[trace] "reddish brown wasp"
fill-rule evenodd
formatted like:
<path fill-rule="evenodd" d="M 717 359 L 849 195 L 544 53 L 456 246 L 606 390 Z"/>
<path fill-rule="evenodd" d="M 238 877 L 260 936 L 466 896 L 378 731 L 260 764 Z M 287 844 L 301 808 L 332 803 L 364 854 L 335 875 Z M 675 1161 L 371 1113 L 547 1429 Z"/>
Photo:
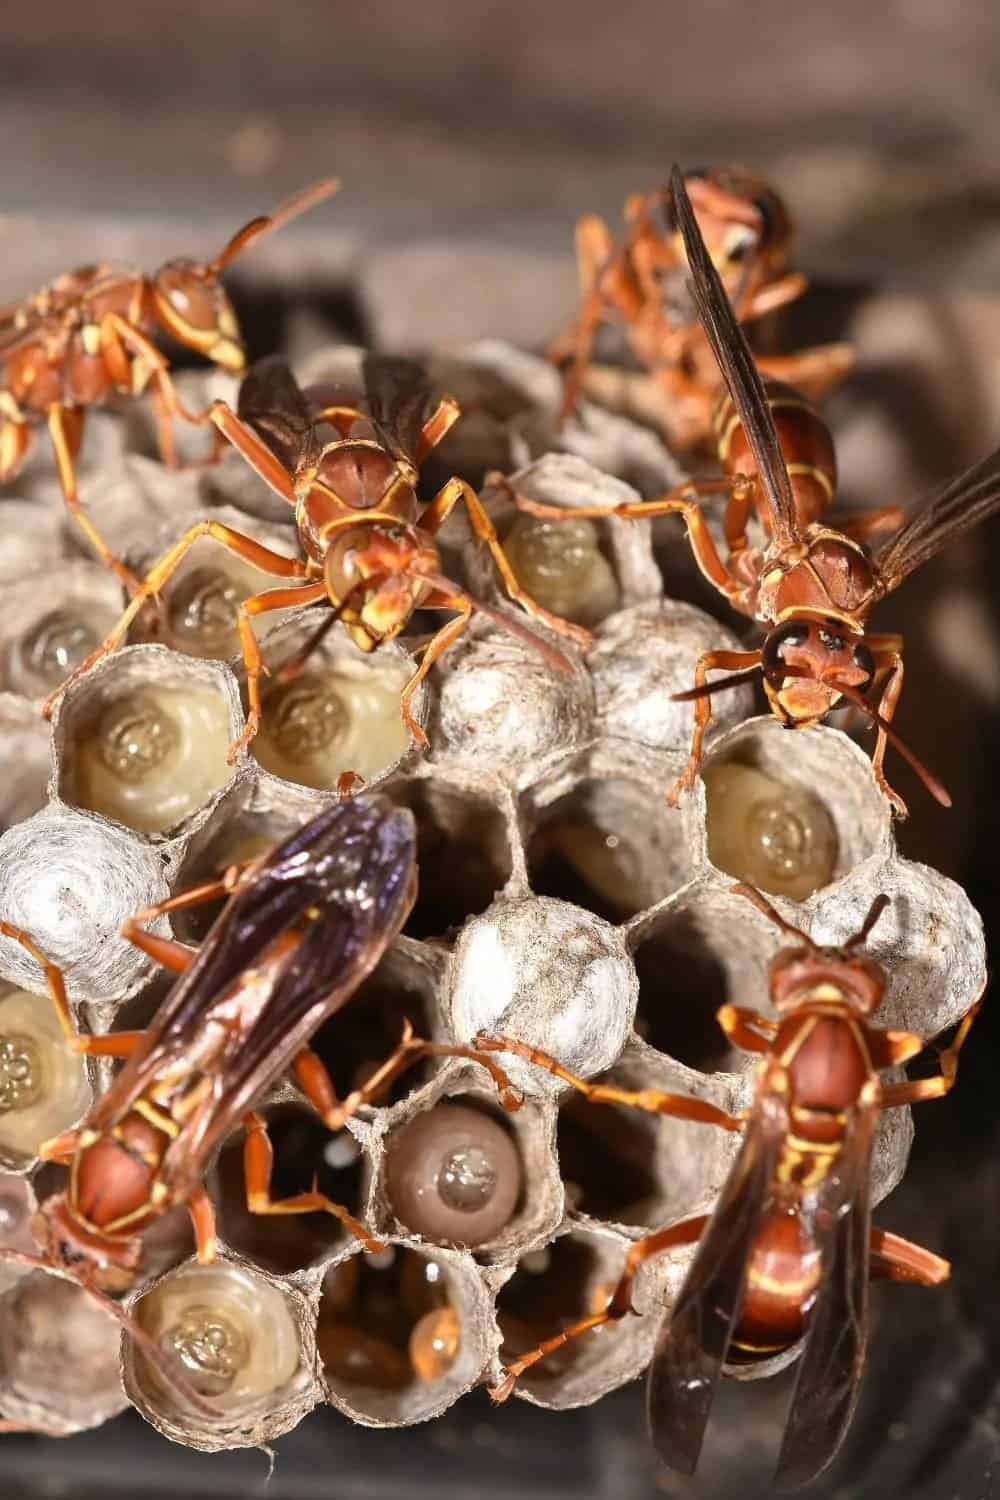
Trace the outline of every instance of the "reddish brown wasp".
<path fill-rule="evenodd" d="M 238 624 L 247 677 L 248 715 L 246 730 L 230 749 L 230 760 L 257 734 L 261 712 L 259 682 L 263 664 L 250 618 L 265 612 L 325 600 L 332 606 L 320 632 L 342 618 L 357 645 L 367 652 L 402 632 L 416 608 L 450 611 L 454 616 L 430 639 L 419 666 L 400 696 L 403 720 L 418 745 L 427 742 L 409 707 L 416 689 L 436 661 L 465 628 L 474 609 L 490 615 L 506 630 L 522 636 L 561 670 L 571 670 L 564 656 L 442 575 L 434 538 L 458 501 L 465 504 L 475 534 L 487 544 L 509 594 L 533 617 L 581 646 L 590 643 L 589 633 L 543 610 L 518 585 L 493 526 L 476 493 L 463 480 L 452 478 L 426 506 L 417 498 L 418 465 L 460 416 L 456 403 L 445 397 L 430 412 L 426 376 L 413 362 L 381 356 L 366 357 L 362 392 L 302 391 L 281 359 L 265 360 L 250 372 L 241 388 L 237 415 L 221 402 L 213 404 L 211 419 L 278 495 L 293 507 L 306 560 L 290 559 L 213 520 L 194 524 L 151 570 L 110 634 L 48 701 L 46 713 L 66 686 L 121 641 L 138 610 L 163 587 L 186 552 L 200 536 L 208 535 L 268 573 L 296 582 L 246 599 L 239 608 Z M 284 668 L 285 680 L 303 662 Z"/>
<path fill-rule="evenodd" d="M 98 555 L 134 592 L 138 581 L 108 547 L 79 502 L 75 464 L 87 411 L 116 392 L 136 397 L 149 389 L 156 409 L 161 456 L 168 465 L 176 462 L 172 422 L 177 417 L 201 424 L 208 416 L 186 410 L 169 376 L 169 362 L 153 340 L 164 333 L 226 370 L 237 372 L 245 367 L 245 353 L 236 315 L 219 279 L 224 269 L 262 235 L 281 227 L 335 193 L 339 183 L 328 178 L 299 193 L 270 215 L 255 218 L 238 231 L 211 262 L 171 259 L 152 275 L 102 264 L 77 268 L 0 314 L 0 364 L 6 375 L 0 390 L 0 482 L 15 477 L 24 462 L 36 427 L 47 425 L 66 506 Z"/>
<path fill-rule="evenodd" d="M 832 476 L 814 414 L 802 410 L 802 400 L 766 390 L 702 237 L 680 171 L 675 167 L 672 180 L 673 201 L 692 275 L 689 288 L 729 393 L 721 402 L 720 448 L 727 470 L 722 478 L 690 481 L 665 497 L 637 505 L 572 511 L 573 517 L 615 514 L 634 520 L 670 513 L 682 514 L 698 567 L 734 608 L 758 621 L 768 631 L 762 649 L 706 652 L 697 663 L 694 688 L 674 697 L 696 702 L 694 735 L 686 769 L 667 795 L 672 804 L 695 782 L 710 714 L 710 694 L 762 676 L 770 708 L 784 726 L 795 729 L 817 724 L 843 699 L 864 712 L 878 726 L 872 766 L 878 784 L 901 817 L 907 808 L 885 779 L 882 762 L 890 740 L 941 804 L 950 805 L 948 793 L 895 735 L 890 723 L 904 682 L 901 637 L 867 632 L 867 621 L 874 607 L 953 538 L 973 528 L 1000 508 L 1000 449 L 992 453 L 915 511 L 873 556 L 860 537 L 896 518 L 893 510 L 879 512 L 838 530 L 822 519 L 822 494 L 832 491 Z M 721 558 L 696 497 L 714 491 L 729 495 L 724 521 L 727 559 Z M 520 508 L 551 519 L 564 519 L 566 511 L 516 496 Z M 751 545 L 746 532 L 752 508 L 763 520 L 765 545 Z M 882 677 L 885 683 L 877 709 L 863 694 Z M 708 682 L 710 669 L 729 669 L 735 674 Z"/>
<path fill-rule="evenodd" d="M 729 1368 L 770 1358 L 803 1340 L 798 1378 L 786 1425 L 776 1478 L 785 1485 L 805 1484 L 829 1463 L 841 1443 L 855 1404 L 865 1356 L 869 1276 L 936 1285 L 948 1277 L 949 1263 L 920 1246 L 870 1226 L 869 1192 L 872 1142 L 879 1111 L 946 1094 L 955 1081 L 959 1053 L 982 1000 L 967 1012 L 934 1077 L 883 1083 L 878 1071 L 907 1062 L 926 1045 L 915 1033 L 879 1029 L 869 1022 L 884 993 L 883 968 L 859 951 L 889 900 L 878 896 L 858 932 L 840 947 L 822 947 L 786 922 L 754 888 L 735 886 L 786 933 L 795 944 L 778 952 L 770 966 L 770 995 L 778 1020 L 734 1005 L 723 1006 L 717 1017 L 731 1042 L 762 1057 L 741 1149 L 713 1214 L 669 1226 L 633 1244 L 626 1257 L 625 1272 L 605 1311 L 583 1319 L 512 1363 L 494 1397 L 504 1400 L 522 1371 L 576 1336 L 629 1313 L 634 1275 L 647 1259 L 672 1247 L 699 1242 L 684 1285 L 660 1332 L 648 1380 L 648 1415 L 654 1443 L 667 1464 L 689 1474 L 696 1466 L 718 1378 Z M 552 1059 L 509 1039 L 477 1037 L 476 1047 L 525 1055 L 593 1099 L 679 1115 L 655 1096 L 636 1095 L 577 1079 Z"/>
<path fill-rule="evenodd" d="M 679 234 L 662 219 L 670 194 L 663 190 L 628 198 L 625 209 L 626 233 L 617 246 L 605 221 L 593 214 L 581 218 L 575 231 L 582 302 L 576 321 L 554 344 L 550 356 L 560 364 L 569 360 L 564 393 L 564 415 L 574 408 L 589 365 L 596 333 L 602 322 L 621 322 L 638 363 L 653 374 L 668 400 L 673 441 L 682 449 L 699 443 L 710 434 L 710 415 L 718 386 L 718 373 L 685 283 L 685 258 Z M 741 323 L 751 322 L 801 297 L 807 286 L 805 276 L 787 270 L 793 234 L 788 212 L 779 196 L 764 183 L 739 170 L 716 168 L 690 172 L 684 177 L 704 239 Z M 761 369 L 771 376 L 796 383 L 818 400 L 847 374 L 853 359 L 849 345 L 836 344 L 760 359 Z"/>
<path fill-rule="evenodd" d="M 61 973 L 23 932 L 3 922 L 0 933 L 24 946 L 41 965 L 70 1045 L 78 1052 L 127 1060 L 80 1127 L 43 1144 L 42 1158 L 70 1165 L 68 1188 L 44 1201 L 34 1227 L 46 1264 L 72 1274 L 87 1287 L 120 1291 L 130 1284 L 142 1256 L 142 1229 L 176 1205 L 188 1207 L 201 1262 L 215 1256 L 215 1213 L 202 1181 L 209 1159 L 229 1134 L 242 1123 L 247 1205 L 257 1215 L 329 1212 L 371 1248 L 377 1248 L 363 1226 L 316 1188 L 281 1200 L 271 1198 L 273 1156 L 264 1119 L 253 1107 L 265 1090 L 289 1068 L 324 1122 L 334 1131 L 421 1055 L 471 1056 L 491 1073 L 507 1109 L 519 1102 L 497 1064 L 467 1048 L 421 1042 L 407 1028 L 400 1046 L 362 1086 L 341 1101 L 323 1064 L 308 1042 L 319 1026 L 348 1001 L 400 929 L 416 897 L 415 830 L 411 813 L 374 794 L 339 800 L 269 853 L 136 915 L 125 927 L 125 936 L 179 977 L 147 1030 L 85 1037 L 76 1031 Z M 198 951 L 144 930 L 141 923 L 224 895 L 230 898 Z"/>

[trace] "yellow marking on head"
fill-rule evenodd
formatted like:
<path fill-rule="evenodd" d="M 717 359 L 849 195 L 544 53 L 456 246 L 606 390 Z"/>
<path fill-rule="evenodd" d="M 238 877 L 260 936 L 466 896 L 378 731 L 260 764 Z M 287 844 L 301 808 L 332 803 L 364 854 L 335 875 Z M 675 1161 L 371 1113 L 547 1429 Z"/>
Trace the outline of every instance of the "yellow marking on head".
<path fill-rule="evenodd" d="M 89 356 L 97 356 L 101 350 L 101 340 L 99 326 L 93 323 L 84 323 L 79 331 L 84 350 Z"/>

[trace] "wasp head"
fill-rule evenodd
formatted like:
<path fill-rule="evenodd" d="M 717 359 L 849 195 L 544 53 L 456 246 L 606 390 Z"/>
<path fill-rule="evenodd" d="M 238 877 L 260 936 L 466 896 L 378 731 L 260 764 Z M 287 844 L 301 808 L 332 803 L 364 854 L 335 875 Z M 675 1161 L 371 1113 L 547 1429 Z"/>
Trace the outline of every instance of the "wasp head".
<path fill-rule="evenodd" d="M 765 690 L 774 713 L 788 726 L 811 724 L 823 718 L 838 701 L 840 686 L 862 693 L 872 684 L 875 672 L 874 660 L 864 640 L 836 619 L 801 617 L 787 620 L 769 633 L 763 646 L 762 657 Z"/>
<path fill-rule="evenodd" d="M 342 611 L 346 620 L 360 626 L 370 648 L 399 634 L 431 589 L 421 574 L 436 573 L 440 566 L 436 550 L 419 535 L 415 528 L 403 524 L 380 523 L 348 528 L 336 535 L 324 557 L 324 579 L 331 602 Z"/>
<path fill-rule="evenodd" d="M 165 264 L 152 278 L 152 296 L 157 319 L 165 330 L 182 344 L 211 360 L 226 371 L 241 372 L 246 364 L 245 349 L 234 309 L 222 285 L 216 268 L 185 259 L 175 259 Z"/>

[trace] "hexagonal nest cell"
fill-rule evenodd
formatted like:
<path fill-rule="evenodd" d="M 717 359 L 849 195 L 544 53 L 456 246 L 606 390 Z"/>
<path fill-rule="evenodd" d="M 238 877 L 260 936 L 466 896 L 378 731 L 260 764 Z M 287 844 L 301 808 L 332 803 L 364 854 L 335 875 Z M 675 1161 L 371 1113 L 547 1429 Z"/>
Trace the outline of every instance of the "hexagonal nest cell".
<path fill-rule="evenodd" d="M 700 780 L 675 812 L 663 796 L 687 757 L 692 706 L 670 702 L 704 649 L 734 649 L 735 636 L 703 612 L 664 599 L 645 523 L 529 523 L 501 488 L 493 500 L 518 575 L 547 603 L 595 626 L 589 651 L 556 635 L 504 598 L 492 561 L 456 509 L 441 537 L 443 559 L 462 584 L 529 635 L 481 614 L 434 668 L 412 705 L 431 742 L 424 755 L 407 739 L 398 700 L 425 643 L 413 633 L 366 654 L 335 624 L 290 682 L 279 677 L 330 616 L 327 605 L 258 620 L 266 676 L 262 733 L 230 766 L 225 753 L 245 724 L 230 619 L 236 576 L 202 543 L 163 599 L 164 619 L 143 618 L 160 643 L 124 645 L 80 678 L 61 700 L 50 736 L 36 712 L 54 662 L 70 669 L 120 591 L 94 563 L 76 561 L 64 576 L 73 619 L 52 618 L 52 569 L 65 563 L 60 502 L 39 462 L 22 479 L 39 552 L 0 554 L 34 612 L 20 636 L 0 617 L 0 919 L 27 931 L 65 972 L 73 1013 L 92 1030 L 144 1027 L 176 979 L 119 936 L 123 920 L 256 857 L 338 799 L 338 776 L 350 769 L 414 814 L 420 890 L 402 935 L 310 1040 L 341 1101 L 363 1086 L 411 1028 L 446 1053 L 423 1057 L 331 1134 L 291 1077 L 272 1079 L 257 1100 L 275 1145 L 274 1199 L 318 1187 L 357 1219 L 364 1243 L 331 1213 L 261 1216 L 248 1211 L 239 1131 L 205 1165 L 218 1213 L 219 1259 L 198 1267 L 183 1207 L 146 1231 L 140 1276 L 124 1300 L 165 1358 L 147 1356 L 120 1332 L 67 1281 L 33 1274 L 0 1280 L 0 1415 L 77 1431 L 131 1404 L 168 1437 L 207 1450 L 268 1442 L 325 1401 L 360 1424 L 399 1425 L 431 1419 L 513 1357 L 605 1304 L 631 1243 L 647 1230 L 711 1211 L 739 1144 L 719 1128 L 592 1102 L 523 1050 L 540 1049 L 584 1081 L 693 1095 L 731 1113 L 749 1103 L 752 1059 L 727 1045 L 715 1017 L 726 1001 L 768 1012 L 767 963 L 786 938 L 729 886 L 753 878 L 790 921 L 822 940 L 843 941 L 881 890 L 892 897 L 870 949 L 891 971 L 882 1021 L 932 1036 L 954 1023 L 976 996 L 985 972 L 980 921 L 959 888 L 896 855 L 888 812 L 862 751 L 832 728 L 786 735 L 773 720 L 752 719 L 749 693 L 720 698 Z M 484 344 L 443 364 L 484 402 L 439 453 L 432 481 L 505 463 L 519 492 L 565 507 L 632 501 L 678 481 L 676 465 L 654 435 L 591 407 L 557 431 L 559 387 L 552 368 L 517 351 Z M 0 944 L 0 1246 L 23 1246 L 34 1203 L 66 1188 L 67 1169 L 37 1160 L 41 1139 L 80 1120 L 117 1065 L 68 1060 L 41 969 L 14 940 Z M 297 546 L 288 512 L 234 453 L 212 469 L 169 472 L 145 456 L 147 429 L 106 413 L 88 432 L 85 484 L 109 541 L 139 561 L 201 517 L 213 515 L 288 550 Z M 644 1265 L 634 1287 L 638 1315 L 574 1341 L 526 1371 L 517 1393 L 552 1409 L 589 1403 L 641 1373 L 692 1254 L 687 1246 Z M 897 1110 L 875 1142 L 874 1194 L 886 1193 L 904 1170 L 912 1127 Z M 208 936 L 219 902 L 173 909 L 153 930 L 195 948 Z M 446 1050 L 467 1048 L 481 1030 L 521 1047 L 489 1054 L 521 1099 L 514 1113 L 482 1064 Z M 202 407 L 221 391 L 214 378 L 185 373 L 185 400 Z M 318 378 L 356 352 L 322 350 L 311 363 Z"/>

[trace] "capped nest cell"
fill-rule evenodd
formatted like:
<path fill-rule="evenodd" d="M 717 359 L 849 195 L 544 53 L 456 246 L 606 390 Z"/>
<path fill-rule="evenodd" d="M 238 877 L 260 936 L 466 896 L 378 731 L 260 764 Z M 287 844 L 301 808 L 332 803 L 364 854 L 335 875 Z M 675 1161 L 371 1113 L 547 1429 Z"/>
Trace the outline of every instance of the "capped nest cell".
<path fill-rule="evenodd" d="M 646 525 L 613 521 L 530 524 L 498 486 L 491 505 L 517 574 L 539 599 L 593 629 L 589 651 L 554 637 L 505 600 L 490 559 L 456 512 L 441 546 L 471 591 L 537 635 L 545 650 L 480 616 L 435 668 L 413 707 L 431 742 L 423 756 L 406 741 L 398 695 L 419 657 L 420 631 L 365 656 L 336 625 L 292 683 L 279 676 L 322 622 L 325 606 L 256 621 L 265 664 L 263 730 L 230 766 L 225 753 L 246 722 L 230 612 L 236 592 L 262 587 L 202 542 L 139 633 L 70 688 L 48 733 L 36 713 L 46 682 L 24 670 L 70 660 L 116 592 L 92 563 L 74 559 L 45 467 L 32 464 L 16 501 L 38 507 L 39 567 L 66 566 L 60 601 L 74 621 L 52 621 L 50 573 L 22 583 L 35 611 L 18 637 L 0 619 L 0 725 L 8 768 L 0 801 L 0 918 L 27 930 L 65 971 L 72 1005 L 95 1028 L 143 1026 L 172 982 L 118 935 L 125 918 L 267 849 L 338 796 L 338 777 L 352 770 L 414 813 L 421 889 L 404 931 L 356 993 L 312 1039 L 341 1097 L 365 1083 L 411 1024 L 416 1034 L 453 1047 L 491 1030 L 548 1052 L 585 1080 L 690 1094 L 731 1112 L 748 1105 L 753 1060 L 728 1046 L 714 1018 L 727 1001 L 769 1012 L 766 969 L 783 935 L 730 886 L 748 879 L 771 893 L 784 915 L 823 942 L 851 933 L 878 892 L 891 898 L 868 948 L 890 971 L 879 1022 L 935 1036 L 963 1015 L 985 976 L 981 922 L 957 885 L 900 857 L 866 754 L 832 727 L 786 735 L 773 719 L 752 718 L 749 690 L 719 697 L 700 778 L 675 812 L 663 796 L 686 760 L 693 710 L 669 695 L 691 684 L 696 656 L 737 639 L 698 609 L 663 598 Z M 131 1341 L 121 1333 L 67 1281 L 34 1273 L 0 1284 L 0 1414 L 70 1431 L 97 1423 L 130 1402 L 164 1434 L 207 1450 L 269 1441 L 324 1401 L 364 1425 L 399 1425 L 431 1419 L 513 1357 L 606 1302 L 630 1244 L 649 1230 L 711 1211 L 739 1145 L 733 1133 L 590 1101 L 522 1056 L 498 1055 L 524 1101 L 509 1114 L 487 1070 L 463 1057 L 429 1057 L 394 1080 L 336 1136 L 320 1123 L 293 1080 L 281 1080 L 259 1104 L 273 1133 L 279 1197 L 319 1184 L 384 1247 L 374 1254 L 329 1214 L 261 1219 L 247 1212 L 239 1139 L 224 1143 L 206 1176 L 219 1210 L 220 1259 L 198 1267 L 183 1212 L 148 1232 L 144 1267 L 125 1303 L 155 1343 L 174 1357 L 210 1410 L 193 1411 Z M 467 435 L 440 450 L 427 484 L 501 465 L 518 491 L 566 508 L 631 501 L 677 480 L 667 454 L 650 435 L 585 410 L 547 457 L 558 393 L 548 366 L 489 345 L 443 362 L 435 377 L 487 395 Z M 22 1244 L 30 1203 L 62 1188 L 66 1171 L 37 1162 L 40 1139 L 80 1120 L 111 1064 L 92 1071 L 65 1051 L 39 966 L 15 943 L 0 943 L 0 1242 Z M 212 469 L 171 473 L 131 450 L 149 434 L 110 416 L 88 429 L 86 483 L 108 539 L 139 562 L 222 503 L 227 523 L 294 548 L 288 513 L 234 454 Z M 516 1394 L 546 1408 L 584 1405 L 641 1373 L 693 1253 L 684 1247 L 645 1263 L 634 1285 L 636 1316 L 576 1340 L 526 1373 Z M 880 1122 L 873 1189 L 882 1198 L 904 1171 L 912 1128 L 905 1109 Z M 194 946 L 204 938 L 219 906 L 179 910 L 156 929 Z M 192 404 L 210 394 L 192 376 Z"/>

